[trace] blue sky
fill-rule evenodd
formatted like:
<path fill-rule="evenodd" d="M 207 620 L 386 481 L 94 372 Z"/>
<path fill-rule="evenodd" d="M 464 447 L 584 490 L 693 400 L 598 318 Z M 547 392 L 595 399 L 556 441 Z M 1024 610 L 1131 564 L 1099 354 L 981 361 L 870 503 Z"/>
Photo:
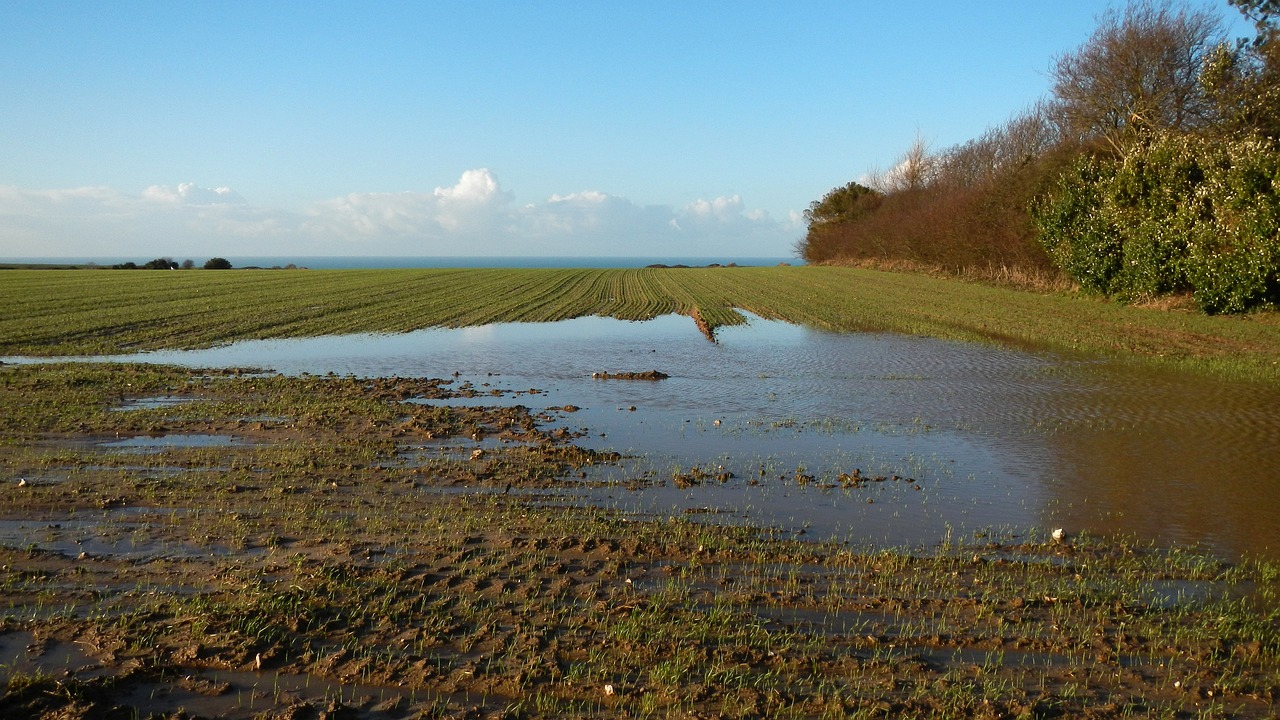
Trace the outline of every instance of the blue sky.
<path fill-rule="evenodd" d="M 920 135 L 937 150 L 972 138 L 1047 94 L 1052 60 L 1085 42 L 1109 4 L 1100 0 L 957 2 L 305 2 L 75 2 L 10 0 L 0 10 L 0 257 L 412 255 L 545 255 L 786 256 L 805 230 L 798 213 L 829 189 L 892 163 Z M 1220 12 L 1237 35 L 1248 29 L 1224 0 L 1191 3 Z"/>

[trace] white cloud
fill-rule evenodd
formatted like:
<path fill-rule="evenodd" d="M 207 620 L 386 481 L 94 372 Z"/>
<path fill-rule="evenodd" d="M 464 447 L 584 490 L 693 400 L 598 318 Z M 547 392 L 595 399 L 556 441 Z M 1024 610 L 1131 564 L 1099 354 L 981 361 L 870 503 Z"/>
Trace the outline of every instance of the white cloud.
<path fill-rule="evenodd" d="M 154 185 L 145 189 L 142 194 L 143 198 L 159 202 L 196 205 L 233 204 L 244 204 L 246 200 L 233 190 L 227 187 L 211 188 L 205 188 L 197 186 L 193 183 L 181 183 L 176 188 L 165 186 Z"/>
<path fill-rule="evenodd" d="M 448 202 L 479 204 L 487 202 L 491 199 L 502 195 L 495 177 L 487 169 L 483 168 L 465 171 L 456 185 L 448 188 L 438 187 L 433 192 L 434 196 Z"/>
<path fill-rule="evenodd" d="M 72 214 L 70 215 L 106 213 L 127 204 L 127 196 L 105 187 L 86 187 L 62 190 L 40 191 L 30 191 L 10 186 L 2 186 L 0 190 L 0 217 L 31 215 Z"/>
<path fill-rule="evenodd" d="M 646 254 L 625 251 L 647 236 L 657 238 L 662 229 L 664 211 L 659 208 L 648 208 L 636 205 L 627 199 L 594 190 L 589 190 L 562 195 L 555 194 L 542 203 L 526 205 L 515 221 L 520 235 L 549 245 L 570 244 L 557 250 L 558 254 Z M 611 240 L 623 250 L 606 252 L 598 249 L 610 244 Z M 587 247 L 588 251 L 574 250 L 576 243 Z"/>
<path fill-rule="evenodd" d="M 61 190 L 31 190 L 0 186 L 0 257 L 143 256 L 191 254 L 273 254 L 271 245 L 287 235 L 297 223 L 288 213 L 250 206 L 229 188 L 208 189 L 186 184 L 171 189 L 155 185 L 134 196 L 109 188 L 96 187 Z"/>
<path fill-rule="evenodd" d="M 579 205 L 600 204 L 610 201 L 610 196 L 599 191 L 591 190 L 564 195 L 554 194 L 548 198 L 548 203 L 566 203 L 572 205 Z M 535 207 L 531 205 L 527 207 Z"/>
<path fill-rule="evenodd" d="M 511 196 L 501 190 L 495 177 L 487 169 L 467 170 L 453 187 L 437 187 L 433 192 L 357 193 L 315 204 L 309 211 L 310 218 L 301 228 L 304 232 L 325 236 L 353 235 L 362 243 L 369 239 L 389 238 L 398 239 L 418 237 L 443 240 L 448 234 L 459 233 L 465 235 L 480 228 L 491 232 L 493 220 L 504 215 L 512 201 Z"/>
<path fill-rule="evenodd" d="M 685 211 L 687 215 L 704 218 L 714 217 L 720 219 L 726 219 L 741 215 L 743 206 L 740 196 L 735 195 L 731 197 L 718 197 L 712 200 L 698 200 L 686 206 Z"/>
<path fill-rule="evenodd" d="M 428 191 L 359 192 L 315 203 L 300 213 L 255 206 L 229 187 L 205 188 L 187 182 L 176 186 L 153 185 L 135 196 L 102 187 L 39 191 L 0 186 L 0 257 L 101 256 L 407 255 L 412 256 L 481 255 L 784 256 L 803 229 L 798 212 L 779 222 L 760 210 L 748 208 L 739 195 L 695 200 L 683 206 L 640 206 L 628 199 L 597 190 L 554 194 L 542 201 L 517 204 L 491 171 L 481 168 L 464 171 L 455 184 Z"/>

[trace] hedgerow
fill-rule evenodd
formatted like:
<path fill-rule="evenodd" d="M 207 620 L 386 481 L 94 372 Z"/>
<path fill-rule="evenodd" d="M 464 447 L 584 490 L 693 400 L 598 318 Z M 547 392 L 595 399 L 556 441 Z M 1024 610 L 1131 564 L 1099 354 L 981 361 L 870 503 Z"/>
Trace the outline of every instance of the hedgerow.
<path fill-rule="evenodd" d="M 1280 303 L 1280 155 L 1267 143 L 1249 139 L 1210 138 L 1170 133 L 1132 147 L 1121 159 L 1083 155 L 1031 212 L 1042 243 L 1057 265 L 1085 289 L 1131 301 L 1188 291 L 1202 310 L 1211 313 L 1237 313 Z"/>

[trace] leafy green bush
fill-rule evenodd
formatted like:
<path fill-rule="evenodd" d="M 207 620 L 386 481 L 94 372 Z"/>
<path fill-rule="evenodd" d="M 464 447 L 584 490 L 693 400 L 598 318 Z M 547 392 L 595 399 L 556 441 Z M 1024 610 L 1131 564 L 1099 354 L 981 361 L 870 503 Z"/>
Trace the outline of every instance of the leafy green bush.
<path fill-rule="evenodd" d="M 860 216 L 874 210 L 877 206 L 881 197 L 880 192 L 855 182 L 850 182 L 844 186 L 835 188 L 828 192 L 821 200 L 812 202 L 803 214 L 809 225 L 855 220 Z"/>
<path fill-rule="evenodd" d="M 1062 177 L 1045 202 L 1039 203 L 1032 212 L 1042 243 L 1056 265 L 1087 290 L 1109 295 L 1118 289 L 1116 281 L 1122 267 L 1122 249 L 1117 228 L 1111 225 L 1110 218 L 1104 211 L 1101 189 L 1114 181 L 1115 167 L 1089 156 L 1083 156 Z"/>
<path fill-rule="evenodd" d="M 1239 313 L 1263 305 L 1280 303 L 1280 154 L 1259 141 L 1215 139 L 1169 133 L 1132 149 L 1120 160 L 1082 156 L 1032 212 L 1043 245 L 1057 264 L 1085 289 L 1130 300 L 1149 298 L 1189 291 L 1202 311 Z"/>

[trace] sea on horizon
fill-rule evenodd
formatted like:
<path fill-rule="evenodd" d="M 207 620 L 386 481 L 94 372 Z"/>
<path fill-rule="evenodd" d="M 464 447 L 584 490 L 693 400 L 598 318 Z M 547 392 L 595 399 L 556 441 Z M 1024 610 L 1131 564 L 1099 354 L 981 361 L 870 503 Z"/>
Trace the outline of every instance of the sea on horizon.
<path fill-rule="evenodd" d="M 322 256 L 224 256 L 235 268 L 258 267 L 283 267 L 291 265 L 301 268 L 321 269 L 462 268 L 637 268 L 660 264 L 667 265 L 705 266 L 709 265 L 770 266 L 784 263 L 796 265 L 804 264 L 802 259 L 794 257 L 746 257 L 724 256 L 686 257 L 656 256 Z M 152 257 L 29 257 L 25 258 L 0 258 L 0 263 L 15 264 L 96 265 L 107 267 L 127 262 L 146 263 Z M 197 268 L 208 258 L 192 256 Z M 181 262 L 188 258 L 173 256 L 174 260 Z"/>

